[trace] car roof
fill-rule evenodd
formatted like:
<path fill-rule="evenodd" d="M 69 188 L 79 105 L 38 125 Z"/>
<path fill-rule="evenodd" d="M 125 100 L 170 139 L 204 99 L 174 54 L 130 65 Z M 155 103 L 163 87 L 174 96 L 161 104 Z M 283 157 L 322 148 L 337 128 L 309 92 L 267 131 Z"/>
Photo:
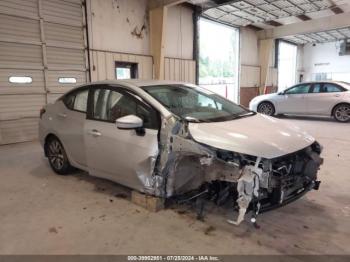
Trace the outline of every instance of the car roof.
<path fill-rule="evenodd" d="M 332 83 L 342 85 L 346 85 L 346 82 L 340 81 L 326 80 L 322 80 L 324 81 L 311 81 L 299 83 L 300 84 L 308 84 L 323 83 Z"/>
<path fill-rule="evenodd" d="M 162 115 L 166 117 L 169 117 L 173 114 L 162 105 L 156 99 L 140 88 L 140 87 L 144 86 L 163 85 L 178 85 L 183 84 L 191 85 L 187 83 L 177 81 L 159 80 L 146 80 L 134 79 L 132 80 L 108 80 L 91 82 L 87 83 L 77 86 L 61 97 L 61 98 L 68 94 L 77 90 L 88 86 L 97 85 L 118 85 L 135 92 L 143 95 L 143 97 L 160 111 Z"/>
<path fill-rule="evenodd" d="M 125 85 L 129 86 L 132 85 L 138 87 L 146 86 L 159 85 L 173 85 L 186 84 L 190 84 L 185 82 L 166 80 L 156 80 L 136 79 L 128 79 L 126 80 L 108 80 L 92 82 L 84 84 L 83 87 L 84 85 L 99 84 L 106 84 Z"/>

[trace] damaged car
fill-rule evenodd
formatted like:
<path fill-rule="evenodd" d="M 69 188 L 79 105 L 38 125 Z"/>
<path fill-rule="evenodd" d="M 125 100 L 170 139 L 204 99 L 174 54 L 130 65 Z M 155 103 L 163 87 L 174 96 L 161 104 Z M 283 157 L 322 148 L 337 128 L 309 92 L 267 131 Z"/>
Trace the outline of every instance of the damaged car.
<path fill-rule="evenodd" d="M 108 179 L 144 193 L 165 199 L 196 199 L 204 196 L 218 204 L 230 202 L 238 212 L 238 218 L 227 221 L 236 225 L 242 222 L 246 214 L 251 211 L 253 223 L 259 213 L 287 204 L 299 198 L 312 189 L 318 189 L 320 182 L 316 177 L 323 160 L 320 156 L 322 148 L 314 138 L 290 123 L 251 111 L 203 88 L 194 85 L 167 81 L 118 80 L 91 83 L 75 88 L 58 99 L 55 103 L 46 106 L 40 111 L 39 138 L 52 169 L 59 174 L 68 174 L 74 167 L 85 171 L 94 176 Z"/>

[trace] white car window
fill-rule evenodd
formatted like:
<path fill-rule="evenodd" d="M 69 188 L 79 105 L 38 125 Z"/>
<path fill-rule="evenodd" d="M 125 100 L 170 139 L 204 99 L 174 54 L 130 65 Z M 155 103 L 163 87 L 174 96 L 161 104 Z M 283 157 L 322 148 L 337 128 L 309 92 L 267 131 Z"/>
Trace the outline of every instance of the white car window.
<path fill-rule="evenodd" d="M 322 89 L 322 84 L 321 83 L 317 83 L 313 85 L 313 88 L 312 93 L 322 93 L 323 92 Z"/>
<path fill-rule="evenodd" d="M 341 88 L 336 85 L 329 83 L 325 83 L 323 86 L 324 92 L 330 93 L 331 92 L 340 92 L 342 91 Z"/>
<path fill-rule="evenodd" d="M 300 84 L 302 85 L 298 85 L 289 89 L 284 93 L 288 94 L 303 94 L 308 93 L 310 88 L 310 84 Z"/>
<path fill-rule="evenodd" d="M 87 107 L 88 93 L 88 89 L 85 90 L 80 92 L 75 95 L 75 97 L 73 109 L 78 111 L 85 112 L 87 111 Z"/>

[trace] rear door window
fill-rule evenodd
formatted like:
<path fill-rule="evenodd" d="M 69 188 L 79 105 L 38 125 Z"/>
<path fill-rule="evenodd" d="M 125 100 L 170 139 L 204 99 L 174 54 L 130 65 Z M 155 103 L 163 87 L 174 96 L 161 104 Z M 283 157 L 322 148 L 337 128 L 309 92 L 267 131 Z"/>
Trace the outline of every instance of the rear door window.
<path fill-rule="evenodd" d="M 343 90 L 338 86 L 334 84 L 329 83 L 325 83 L 323 86 L 323 88 L 324 92 L 328 93 L 337 92 L 342 92 Z"/>
<path fill-rule="evenodd" d="M 63 100 L 64 103 L 68 109 L 76 111 L 85 113 L 87 112 L 87 108 L 88 96 L 89 90 L 87 89 L 83 89 L 85 90 L 80 90 L 69 94 L 64 97 Z"/>

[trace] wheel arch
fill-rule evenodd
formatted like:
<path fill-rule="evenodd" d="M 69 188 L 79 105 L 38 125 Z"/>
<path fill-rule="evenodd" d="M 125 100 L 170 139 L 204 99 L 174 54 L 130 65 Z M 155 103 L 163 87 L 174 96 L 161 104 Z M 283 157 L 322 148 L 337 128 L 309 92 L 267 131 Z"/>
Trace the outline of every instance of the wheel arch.
<path fill-rule="evenodd" d="M 48 142 L 50 138 L 55 138 L 60 141 L 61 144 L 63 145 L 61 140 L 53 133 L 48 133 L 45 138 L 44 141 L 44 153 L 47 158 L 47 142 Z"/>
<path fill-rule="evenodd" d="M 276 107 L 275 103 L 274 103 L 270 100 L 264 100 L 260 101 L 257 105 L 257 109 L 262 103 L 268 103 L 272 104 L 275 110 L 276 113 Z"/>
<path fill-rule="evenodd" d="M 344 104 L 345 105 L 349 105 L 350 107 L 350 103 L 348 102 L 338 102 L 340 103 L 335 104 L 332 109 L 331 112 L 331 116 L 334 116 L 334 113 L 337 106 Z"/>

